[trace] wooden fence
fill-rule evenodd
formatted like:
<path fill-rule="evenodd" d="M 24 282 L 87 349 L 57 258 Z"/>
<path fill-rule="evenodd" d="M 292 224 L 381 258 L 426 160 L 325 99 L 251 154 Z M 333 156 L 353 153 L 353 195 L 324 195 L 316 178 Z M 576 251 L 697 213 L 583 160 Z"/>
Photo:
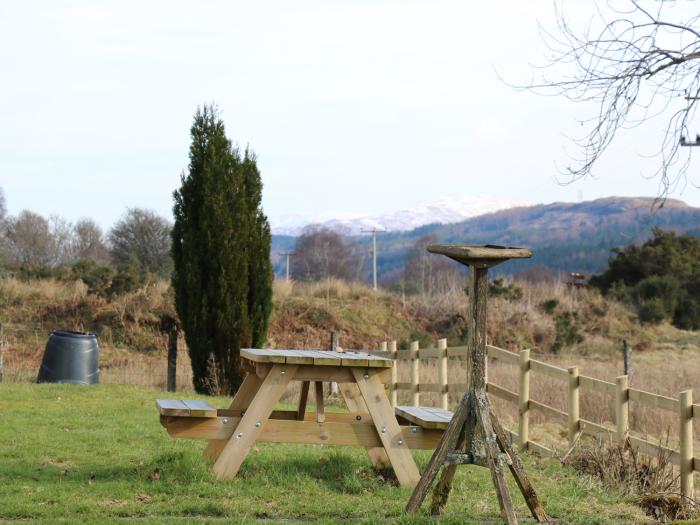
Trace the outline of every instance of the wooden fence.
<path fill-rule="evenodd" d="M 568 441 L 572 446 L 580 434 L 595 435 L 610 435 L 621 443 L 628 442 L 643 453 L 653 456 L 667 455 L 672 463 L 679 466 L 681 493 L 687 497 L 694 497 L 693 472 L 700 472 L 700 458 L 693 455 L 693 418 L 700 422 L 700 404 L 693 404 L 692 390 L 681 391 L 677 399 L 631 388 L 626 375 L 619 376 L 614 383 L 579 374 L 578 367 L 573 366 L 566 369 L 530 358 L 530 350 L 522 350 L 516 353 L 487 344 L 487 355 L 518 368 L 518 392 L 512 391 L 487 380 L 487 392 L 492 395 L 516 406 L 518 410 L 518 433 L 512 432 L 515 441 L 521 450 L 528 450 L 547 455 L 555 455 L 553 451 L 531 440 L 529 436 L 529 414 L 532 409 L 547 417 L 565 424 L 568 430 Z M 390 387 L 392 405 L 396 406 L 398 390 L 409 391 L 412 406 L 419 406 L 421 393 L 438 393 L 441 407 L 449 410 L 448 393 L 462 394 L 467 388 L 467 384 L 459 383 L 447 384 L 448 357 L 467 358 L 467 347 L 448 347 L 445 339 L 440 339 L 436 348 L 420 349 L 418 342 L 412 342 L 409 349 L 399 350 L 395 341 L 382 343 L 378 353 L 395 359 Z M 646 406 L 671 412 L 677 414 L 679 429 L 679 450 L 666 447 L 630 434 L 629 421 L 629 404 L 630 400 Z M 612 398 L 615 408 L 615 429 L 580 418 L 579 398 L 581 390 L 591 390 Z M 533 376 L 540 374 L 567 384 L 567 412 L 563 411 L 531 399 L 529 393 Z M 423 383 L 420 379 L 421 359 L 437 359 L 438 383 Z M 409 360 L 411 382 L 398 382 L 397 364 L 399 360 Z"/>

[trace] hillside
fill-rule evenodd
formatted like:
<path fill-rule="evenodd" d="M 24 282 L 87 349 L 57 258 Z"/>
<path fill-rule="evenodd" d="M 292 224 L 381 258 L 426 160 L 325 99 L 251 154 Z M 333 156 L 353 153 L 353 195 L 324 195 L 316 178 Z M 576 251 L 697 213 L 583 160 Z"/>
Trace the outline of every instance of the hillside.
<path fill-rule="evenodd" d="M 378 237 L 378 269 L 382 280 L 389 282 L 401 272 L 407 251 L 422 235 L 433 234 L 442 242 L 465 242 L 525 246 L 534 249 L 533 259 L 504 264 L 496 271 L 507 274 L 532 267 L 543 266 L 558 272 L 581 272 L 585 274 L 597 273 L 604 269 L 613 247 L 642 242 L 651 236 L 652 228 L 659 227 L 700 236 L 700 208 L 690 207 L 680 200 L 668 199 L 663 207 L 652 212 L 653 198 L 633 198 L 611 197 L 578 203 L 556 203 L 514 208 L 475 217 L 458 223 L 426 225 L 407 232 L 385 232 Z M 273 261 L 277 260 L 279 252 L 293 248 L 294 237 L 273 237 Z M 361 253 L 370 253 L 370 239 L 366 237 L 354 237 Z M 283 269 L 279 260 L 278 270 Z"/>
<path fill-rule="evenodd" d="M 87 330 L 97 333 L 103 350 L 101 368 L 113 380 L 155 385 L 163 378 L 166 336 L 160 332 L 161 317 L 173 315 L 173 295 L 167 283 L 160 281 L 110 300 L 87 294 L 87 288 L 79 281 L 64 283 L 53 280 L 22 282 L 12 278 L 2 278 L 0 282 L 0 318 L 4 348 L 6 380 L 24 380 L 35 376 L 49 331 L 56 329 Z M 267 345 L 274 348 L 312 348 L 327 347 L 331 330 L 339 332 L 341 345 L 347 348 L 374 349 L 381 341 L 396 340 L 403 349 L 414 339 L 424 347 L 433 345 L 438 338 L 446 337 L 450 345 L 464 344 L 467 303 L 463 290 L 457 289 L 444 296 L 405 296 L 387 291 L 374 292 L 366 286 L 335 281 L 313 284 L 298 284 L 276 281 L 274 291 L 274 305 Z M 646 351 L 655 349 L 676 351 L 700 348 L 700 334 L 675 329 L 669 325 L 640 325 L 634 312 L 621 304 L 607 300 L 594 291 L 572 291 L 562 283 L 540 284 L 515 283 L 523 289 L 522 299 L 511 301 L 498 297 L 491 299 L 487 336 L 493 344 L 510 349 L 529 348 L 540 353 L 565 353 L 571 356 L 613 356 L 618 359 L 621 340 L 626 338 L 634 347 Z M 189 382 L 188 371 L 182 370 L 183 379 Z M 156 377 L 151 373 L 150 366 L 158 370 Z"/>

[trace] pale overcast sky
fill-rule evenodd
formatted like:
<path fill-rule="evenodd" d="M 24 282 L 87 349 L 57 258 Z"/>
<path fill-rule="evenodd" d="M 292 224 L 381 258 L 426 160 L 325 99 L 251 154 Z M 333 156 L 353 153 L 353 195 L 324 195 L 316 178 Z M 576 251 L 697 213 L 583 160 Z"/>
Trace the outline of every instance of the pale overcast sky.
<path fill-rule="evenodd" d="M 576 120 L 591 114 L 564 100 L 515 91 L 499 81 L 495 69 L 511 82 L 527 82 L 544 49 L 537 28 L 553 23 L 553 4 L 549 1 L 502 0 L 498 2 L 432 1 L 143 1 L 1 1 L 0 10 L 0 180 L 13 215 L 26 207 L 46 215 L 56 212 L 72 221 L 87 215 L 107 227 L 129 206 L 147 207 L 170 217 L 173 193 L 187 164 L 190 124 L 198 104 L 215 101 L 222 112 L 230 138 L 257 151 L 264 184 L 264 209 L 272 217 L 318 210 L 378 214 L 408 207 L 411 203 L 455 195 L 485 195 L 538 202 L 586 200 L 609 195 L 655 195 L 659 184 L 642 176 L 654 172 L 657 161 L 641 158 L 655 150 L 664 123 L 622 136 L 596 171 L 597 178 L 562 187 L 555 182 L 556 166 L 566 163 L 567 135 L 580 132 Z M 700 190 L 690 185 L 673 195 L 700 206 Z M 572 15 L 584 21 L 593 13 L 589 1 L 571 5 Z"/>

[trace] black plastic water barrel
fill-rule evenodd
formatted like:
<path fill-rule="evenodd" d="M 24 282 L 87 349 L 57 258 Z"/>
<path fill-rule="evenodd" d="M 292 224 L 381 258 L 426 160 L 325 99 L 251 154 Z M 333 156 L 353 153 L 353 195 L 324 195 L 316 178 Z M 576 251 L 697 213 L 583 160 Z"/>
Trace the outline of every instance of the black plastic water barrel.
<path fill-rule="evenodd" d="M 53 331 L 50 335 L 46 345 L 45 351 L 38 375 L 37 382 L 87 384 L 99 384 L 99 347 L 96 335 L 92 333 L 65 331 Z"/>

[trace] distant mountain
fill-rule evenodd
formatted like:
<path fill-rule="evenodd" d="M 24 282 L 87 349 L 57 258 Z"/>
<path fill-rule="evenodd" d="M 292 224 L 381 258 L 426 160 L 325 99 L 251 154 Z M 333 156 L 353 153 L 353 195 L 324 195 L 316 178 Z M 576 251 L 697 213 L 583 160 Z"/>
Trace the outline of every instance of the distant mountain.
<path fill-rule="evenodd" d="M 315 224 L 351 235 L 359 235 L 363 230 L 372 229 L 395 231 L 408 231 L 424 225 L 437 223 L 441 224 L 456 223 L 472 217 L 527 204 L 521 201 L 480 196 L 463 196 L 446 198 L 434 201 L 420 203 L 403 210 L 372 216 L 350 213 L 327 212 L 319 215 L 288 215 L 271 219 L 273 233 L 279 235 L 298 236 L 306 225 Z"/>
<path fill-rule="evenodd" d="M 511 208 L 478 216 L 454 224 L 430 224 L 408 231 L 389 231 L 378 236 L 378 270 L 381 279 L 387 281 L 398 276 L 403 268 L 406 253 L 423 234 L 434 234 L 441 242 L 484 243 L 529 247 L 535 252 L 532 259 L 506 263 L 495 268 L 497 273 L 509 273 L 536 266 L 541 266 L 564 272 L 598 273 L 605 268 L 613 247 L 642 242 L 650 237 L 654 226 L 700 237 L 700 208 L 691 207 L 679 200 L 668 199 L 661 208 L 652 210 L 654 198 L 636 198 L 610 197 L 579 203 L 561 202 Z M 293 247 L 294 238 L 273 236 L 273 261 L 277 246 Z M 369 239 L 366 235 L 353 238 L 362 253 L 369 253 Z M 367 275 L 371 271 L 367 263 Z"/>

